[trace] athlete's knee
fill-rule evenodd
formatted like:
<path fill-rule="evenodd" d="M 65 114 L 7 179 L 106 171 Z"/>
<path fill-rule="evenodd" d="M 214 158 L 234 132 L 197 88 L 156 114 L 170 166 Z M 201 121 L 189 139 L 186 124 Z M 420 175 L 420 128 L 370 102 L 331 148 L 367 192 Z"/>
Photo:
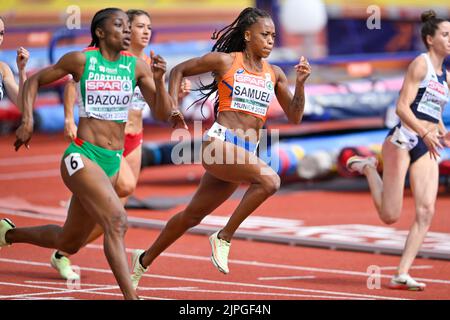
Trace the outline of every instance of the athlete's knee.
<path fill-rule="evenodd" d="M 180 215 L 181 222 L 188 228 L 191 228 L 196 226 L 201 223 L 201 222 L 205 216 L 204 214 L 200 214 L 197 212 L 192 211 L 187 208 L 187 209 L 183 211 Z"/>
<path fill-rule="evenodd" d="M 269 196 L 273 195 L 275 193 L 279 190 L 281 184 L 281 180 L 279 176 L 278 175 L 274 173 L 275 174 L 266 175 L 262 175 L 262 177 L 261 186 L 267 194 Z"/>
<path fill-rule="evenodd" d="M 380 217 L 383 222 L 388 225 L 394 224 L 395 223 L 399 220 L 401 212 L 401 210 L 396 208 L 381 208 Z"/>
<path fill-rule="evenodd" d="M 434 216 L 435 208 L 433 204 L 428 204 L 426 205 L 422 205 L 417 207 L 416 210 L 416 222 L 418 223 L 419 227 L 428 228 L 431 224 L 433 216 Z"/>
<path fill-rule="evenodd" d="M 124 210 L 120 210 L 117 212 L 109 216 L 103 227 L 105 235 L 108 235 L 113 234 L 118 235 L 122 237 L 124 236 L 128 228 L 127 216 Z"/>
<path fill-rule="evenodd" d="M 61 240 L 56 249 L 57 249 L 60 251 L 62 251 L 70 255 L 73 255 L 77 253 L 81 248 L 83 244 L 78 242 L 79 241 L 69 241 Z"/>
<path fill-rule="evenodd" d="M 134 181 L 125 181 L 118 183 L 115 187 L 115 189 L 117 194 L 120 198 L 127 197 L 133 194 L 136 188 L 136 185 Z"/>

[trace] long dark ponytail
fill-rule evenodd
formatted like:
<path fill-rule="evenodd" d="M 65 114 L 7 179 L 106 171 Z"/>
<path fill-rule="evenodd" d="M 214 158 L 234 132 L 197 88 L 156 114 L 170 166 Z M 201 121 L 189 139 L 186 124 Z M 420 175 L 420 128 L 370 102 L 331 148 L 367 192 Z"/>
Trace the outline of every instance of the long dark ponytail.
<path fill-rule="evenodd" d="M 237 52 L 243 52 L 246 46 L 244 33 L 260 18 L 271 18 L 267 12 L 258 8 L 248 7 L 242 11 L 236 19 L 229 25 L 220 30 L 213 33 L 211 39 L 216 40 L 211 52 L 222 52 L 226 53 Z M 201 97 L 192 103 L 191 106 L 201 101 L 202 101 L 201 107 L 203 108 L 204 104 L 209 98 L 212 95 L 218 90 L 218 84 L 215 78 L 214 78 L 213 82 L 205 85 L 202 82 L 200 88 L 195 90 L 201 92 Z M 217 116 L 218 104 L 218 95 L 215 100 L 214 107 L 215 116 Z"/>
<path fill-rule="evenodd" d="M 99 45 L 99 40 L 96 34 L 96 29 L 99 27 L 103 27 L 104 22 L 114 13 L 118 12 L 118 11 L 122 12 L 124 11 L 118 8 L 106 8 L 97 12 L 94 16 L 92 20 L 90 29 L 91 33 L 91 38 L 92 38 L 91 42 L 89 46 L 92 47 L 98 47 Z"/>

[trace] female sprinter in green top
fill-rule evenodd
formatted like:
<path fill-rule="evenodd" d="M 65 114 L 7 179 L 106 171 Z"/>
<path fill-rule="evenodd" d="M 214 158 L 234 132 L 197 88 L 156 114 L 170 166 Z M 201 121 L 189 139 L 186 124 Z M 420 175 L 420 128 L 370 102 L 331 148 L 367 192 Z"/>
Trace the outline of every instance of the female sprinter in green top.
<path fill-rule="evenodd" d="M 114 189 L 122 156 L 124 141 L 124 129 L 135 85 L 139 86 L 143 95 L 153 109 L 153 114 L 159 119 L 170 120 L 174 126 L 186 126 L 180 112 L 173 108 L 174 103 L 166 91 L 163 79 L 165 64 L 161 57 L 155 57 L 151 68 L 142 60 L 124 51 L 130 46 L 130 29 L 128 16 L 121 9 L 107 8 L 96 13 L 91 24 L 92 47 L 83 52 L 72 52 L 65 55 L 55 64 L 37 73 L 25 83 L 23 100 L 24 106 L 24 113 L 21 126 L 17 129 L 15 147 L 17 151 L 24 144 L 27 148 L 33 132 L 32 108 L 39 87 L 71 74 L 74 80 L 78 83 L 82 96 L 83 112 L 80 116 L 77 138 L 64 153 L 61 163 L 61 173 L 64 183 L 73 193 L 66 221 L 63 227 L 52 225 L 28 228 L 17 228 L 7 219 L 0 220 L 0 246 L 21 242 L 60 250 L 72 254 L 79 251 L 97 223 L 104 229 L 104 252 L 125 299 L 138 299 L 137 295 L 131 284 L 124 242 L 124 236 L 127 229 L 127 220 L 126 213 Z"/>
<path fill-rule="evenodd" d="M 129 196 L 133 194 L 137 184 L 141 167 L 143 132 L 143 113 L 148 106 L 138 87 L 135 90 L 131 106 L 128 112 L 128 119 L 125 128 L 125 139 L 123 157 L 116 184 L 115 189 L 123 204 L 125 205 Z M 150 40 L 152 33 L 152 26 L 150 16 L 146 11 L 132 9 L 127 11 L 131 26 L 131 35 L 130 46 L 127 51 L 140 58 L 150 65 L 153 57 L 146 55 L 144 51 Z M 77 127 L 74 120 L 73 111 L 77 95 L 75 82 L 71 79 L 65 87 L 64 96 L 65 119 L 64 134 L 70 141 L 74 141 L 77 136 Z M 52 253 L 50 261 L 53 268 L 55 268 L 63 279 L 74 280 L 79 280 L 79 275 L 71 268 L 70 254 L 57 250 Z M 100 225 L 97 225 L 87 240 L 85 245 L 92 242 L 102 235 L 103 231 Z M 180 88 L 180 94 L 179 99 L 181 99 L 189 93 L 190 83 L 189 79 L 184 79 Z"/>

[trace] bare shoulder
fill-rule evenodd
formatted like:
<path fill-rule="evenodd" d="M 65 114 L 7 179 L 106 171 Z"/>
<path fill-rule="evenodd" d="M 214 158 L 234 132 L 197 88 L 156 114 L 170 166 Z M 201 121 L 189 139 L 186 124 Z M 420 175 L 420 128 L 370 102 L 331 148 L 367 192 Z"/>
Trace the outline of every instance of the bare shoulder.
<path fill-rule="evenodd" d="M 218 75 L 223 75 L 231 68 L 235 58 L 235 54 L 233 53 L 214 52 L 210 52 L 195 60 L 195 65 L 202 66 L 201 68 L 205 70 L 214 72 Z"/>
<path fill-rule="evenodd" d="M 278 65 L 269 64 L 269 65 L 272 69 L 277 79 L 278 79 L 280 75 L 285 75 L 285 74 L 281 67 L 277 66 Z"/>
<path fill-rule="evenodd" d="M 269 64 L 275 76 L 275 79 L 276 83 L 280 83 L 287 82 L 287 78 L 282 68 L 276 65 L 270 64 Z"/>
<path fill-rule="evenodd" d="M 78 66 L 84 66 L 86 62 L 86 54 L 85 56 L 84 52 L 78 51 L 72 51 L 74 52 L 70 52 L 63 56 L 64 57 L 71 62 L 77 65 Z"/>
<path fill-rule="evenodd" d="M 414 59 L 409 65 L 407 71 L 407 76 L 415 80 L 420 81 L 426 76 L 428 65 L 427 67 L 427 62 L 424 56 L 420 55 Z"/>
<path fill-rule="evenodd" d="M 8 64 L 4 62 L 0 61 L 0 74 L 3 81 L 9 81 L 14 80 L 14 77 L 13 72 Z"/>
<path fill-rule="evenodd" d="M 72 51 L 62 56 L 55 65 L 56 68 L 65 70 L 67 73 L 72 74 L 74 80 L 78 82 L 81 77 L 83 73 L 86 62 L 86 56 L 83 52 L 79 51 Z"/>
<path fill-rule="evenodd" d="M 0 74 L 3 76 L 5 74 L 5 70 L 8 68 L 9 70 L 9 66 L 4 62 L 0 61 Z"/>
<path fill-rule="evenodd" d="M 234 60 L 235 56 L 235 53 L 214 52 L 213 52 L 212 52 L 205 54 L 202 58 L 207 61 L 213 63 L 221 65 L 227 65 L 231 63 L 232 64 Z"/>
<path fill-rule="evenodd" d="M 149 64 L 146 61 L 139 57 L 136 57 L 136 68 L 141 69 L 143 69 L 150 68 Z"/>
<path fill-rule="evenodd" d="M 145 75 L 152 75 L 152 71 L 151 68 L 147 62 L 141 58 L 137 57 L 136 60 L 135 75 L 137 79 Z"/>

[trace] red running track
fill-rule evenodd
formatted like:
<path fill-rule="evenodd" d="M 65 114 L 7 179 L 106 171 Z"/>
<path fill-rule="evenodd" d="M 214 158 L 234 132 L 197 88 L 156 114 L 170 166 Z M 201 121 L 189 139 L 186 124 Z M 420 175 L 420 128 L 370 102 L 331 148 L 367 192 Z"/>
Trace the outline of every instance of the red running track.
<path fill-rule="evenodd" d="M 414 277 L 420 278 L 428 284 L 425 292 L 413 292 L 390 290 L 386 286 L 399 261 L 398 256 L 310 248 L 234 239 L 230 255 L 230 274 L 224 276 L 214 268 L 209 260 L 210 251 L 207 236 L 186 234 L 156 260 L 142 280 L 138 292 L 143 299 L 251 299 L 271 300 L 282 299 L 328 299 L 450 299 L 450 262 L 442 260 L 417 259 L 411 272 Z M 72 257 L 73 264 L 80 267 L 81 282 L 66 284 L 49 265 L 51 250 L 23 244 L 17 244 L 0 250 L 0 299 L 122 299 L 121 295 L 103 254 L 101 239 Z M 59 159 L 67 144 L 60 135 L 35 135 L 32 140 L 30 149 L 14 152 L 12 145 L 14 140 L 13 136 L 0 137 L 0 203 L 8 203 L 10 208 L 24 200 L 37 208 L 44 206 L 49 213 L 61 211 L 70 194 L 59 176 Z M 315 226 L 358 224 L 381 226 L 367 191 L 354 192 L 297 191 L 275 195 L 260 207 L 252 216 L 301 220 L 304 225 Z M 197 165 L 188 166 L 149 168 L 143 170 L 136 193 L 139 198 L 155 196 L 173 196 L 189 198 L 195 190 L 203 169 Z M 63 216 L 57 215 L 28 214 L 1 207 L 0 218 L 9 217 L 19 226 L 29 226 L 52 223 L 62 224 Z M 436 216 L 430 231 L 450 234 L 450 221 L 449 216 L 450 198 L 442 192 L 438 199 Z M 158 235 L 158 230 L 130 228 L 125 239 L 128 250 L 148 247 Z M 172 210 L 164 211 L 128 210 L 129 216 L 166 220 L 183 208 L 183 203 Z M 404 205 L 404 213 L 400 221 L 393 226 L 397 229 L 407 230 L 413 219 L 413 199 L 407 194 Z M 227 216 L 238 205 L 238 199 L 230 199 L 213 213 L 214 216 Z M 381 287 L 370 289 L 368 285 L 378 283 L 367 274 L 368 267 L 373 265 L 381 267 Z M 147 129 L 145 140 L 155 139 L 164 140 L 170 138 L 170 133 L 163 129 Z"/>

